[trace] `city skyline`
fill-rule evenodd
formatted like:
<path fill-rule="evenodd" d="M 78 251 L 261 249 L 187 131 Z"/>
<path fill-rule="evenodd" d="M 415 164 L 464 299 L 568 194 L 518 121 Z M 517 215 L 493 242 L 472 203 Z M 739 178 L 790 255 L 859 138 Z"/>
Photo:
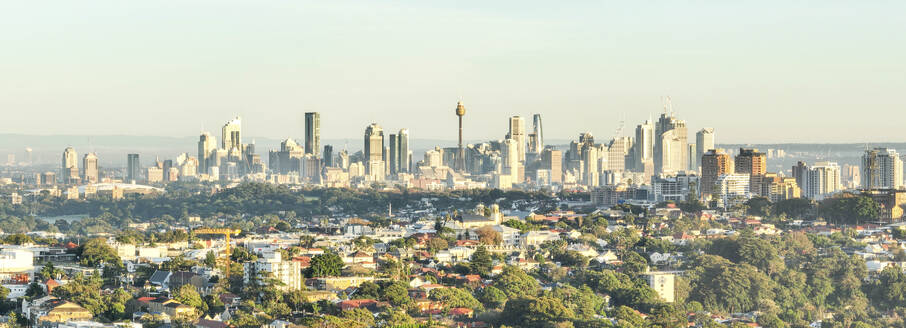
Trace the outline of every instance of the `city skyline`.
<path fill-rule="evenodd" d="M 894 124 L 904 118 L 904 99 L 896 95 L 906 86 L 902 35 L 885 33 L 903 26 L 889 6 L 872 3 L 833 3 L 817 7 L 800 4 L 723 4 L 690 10 L 679 5 L 569 4 L 552 13 L 525 6 L 468 3 L 454 9 L 438 4 L 371 4 L 367 11 L 345 2 L 325 4 L 285 4 L 251 9 L 242 4 L 181 4 L 181 11 L 147 6 L 138 15 L 130 5 L 101 1 L 77 5 L 64 3 L 49 12 L 30 3 L 5 3 L 4 21 L 19 28 L 5 29 L 0 34 L 16 52 L 5 52 L 0 83 L 7 92 L 0 103 L 9 113 L 0 127 L 5 133 L 91 135 L 108 134 L 189 136 L 220 123 L 219 117 L 241 115 L 247 119 L 248 136 L 279 138 L 301 135 L 305 112 L 323 112 L 323 139 L 340 139 L 359 134 L 360 127 L 376 121 L 391 130 L 406 127 L 421 138 L 454 139 L 456 126 L 431 124 L 434 117 L 449 112 L 449 103 L 461 95 L 471 110 L 464 123 L 471 138 L 489 139 L 498 135 L 495 128 L 503 117 L 545 114 L 548 139 L 573 139 L 578 130 L 606 136 L 622 119 L 635 122 L 660 113 L 660 96 L 672 95 L 677 113 L 691 123 L 689 132 L 712 126 L 722 127 L 722 140 L 735 143 L 903 141 Z M 200 26 L 193 18 L 205 12 L 222 17 Z M 240 12 L 248 30 L 238 30 L 230 25 Z M 77 125 L 46 122 L 49 115 Z M 142 125 L 133 124 L 137 112 L 146 117 Z M 311 31 L 330 25 L 327 33 Z M 63 15 L 84 10 L 89 15 Z M 762 133 L 766 125 L 778 133 Z M 411 24 L 423 24 L 420 30 L 410 29 Z M 173 22 L 160 29 L 161 20 Z"/>

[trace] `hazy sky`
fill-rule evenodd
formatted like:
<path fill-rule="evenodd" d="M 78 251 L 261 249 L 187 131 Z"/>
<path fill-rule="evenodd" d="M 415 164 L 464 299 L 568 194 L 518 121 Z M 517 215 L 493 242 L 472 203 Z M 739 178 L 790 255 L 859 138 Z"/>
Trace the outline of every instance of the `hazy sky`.
<path fill-rule="evenodd" d="M 603 141 L 611 137 L 623 118 L 627 135 L 641 120 L 662 111 L 661 96 L 671 95 L 677 116 L 687 121 L 690 131 L 715 126 L 719 142 L 832 142 L 905 141 L 906 106 L 906 1 L 417 1 L 64 1 L 2 1 L 0 14 L 0 133 L 63 134 L 196 135 L 202 128 L 215 131 L 234 114 L 243 115 L 244 136 L 303 138 L 303 111 L 322 112 L 322 137 L 360 139 L 369 122 L 377 122 L 389 130 L 409 128 L 413 138 L 456 139 L 455 103 L 460 95 L 466 104 L 465 131 L 467 139 L 502 139 L 510 115 L 543 114 L 546 138 L 570 139 L 587 130 Z"/>

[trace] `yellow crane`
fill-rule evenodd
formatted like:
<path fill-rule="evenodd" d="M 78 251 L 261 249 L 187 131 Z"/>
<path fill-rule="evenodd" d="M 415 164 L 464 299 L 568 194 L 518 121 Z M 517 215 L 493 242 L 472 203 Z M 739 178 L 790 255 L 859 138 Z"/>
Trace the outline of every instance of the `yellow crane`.
<path fill-rule="evenodd" d="M 231 265 L 231 246 L 230 241 L 231 235 L 238 234 L 242 231 L 238 229 L 222 228 L 200 228 L 193 231 L 197 235 L 205 234 L 206 235 L 223 235 L 225 239 L 225 270 L 224 272 L 228 280 L 230 273 Z"/>

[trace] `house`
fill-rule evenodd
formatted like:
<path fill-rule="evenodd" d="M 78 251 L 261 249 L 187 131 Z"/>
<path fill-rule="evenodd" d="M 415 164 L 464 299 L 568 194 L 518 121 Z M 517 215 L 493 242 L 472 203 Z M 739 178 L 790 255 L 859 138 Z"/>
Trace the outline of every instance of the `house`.
<path fill-rule="evenodd" d="M 48 306 L 47 312 L 42 315 L 38 316 L 36 321 L 42 326 L 49 325 L 49 323 L 60 323 L 83 320 L 89 320 L 93 318 L 93 314 L 88 310 L 75 303 L 58 299 L 44 304 Z"/>

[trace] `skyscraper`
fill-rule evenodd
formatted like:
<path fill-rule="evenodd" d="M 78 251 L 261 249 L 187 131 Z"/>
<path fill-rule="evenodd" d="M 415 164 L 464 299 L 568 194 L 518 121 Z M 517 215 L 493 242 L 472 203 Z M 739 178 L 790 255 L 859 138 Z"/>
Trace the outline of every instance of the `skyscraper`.
<path fill-rule="evenodd" d="M 210 132 L 204 132 L 199 136 L 198 147 L 198 171 L 204 174 L 208 173 L 208 168 L 214 162 L 213 157 L 217 148 L 215 137 Z"/>
<path fill-rule="evenodd" d="M 766 174 L 766 155 L 753 148 L 740 148 L 735 160 L 735 173 L 745 174 L 749 174 L 752 176 L 758 176 Z"/>
<path fill-rule="evenodd" d="M 718 179 L 721 175 L 733 173 L 729 155 L 722 149 L 714 149 L 712 148 L 703 154 L 701 160 L 701 187 L 700 189 L 702 196 L 711 195 L 716 193 Z"/>
<path fill-rule="evenodd" d="M 704 128 L 696 133 L 696 160 L 701 160 L 703 154 L 707 152 L 715 147 L 715 137 L 713 128 Z"/>
<path fill-rule="evenodd" d="M 645 163 L 651 162 L 653 159 L 654 133 L 654 125 L 650 120 L 646 120 L 644 123 L 637 126 L 635 132 L 635 143 L 633 146 L 633 170 L 637 172 L 645 172 Z"/>
<path fill-rule="evenodd" d="M 688 135 L 685 121 L 676 118 L 671 106 L 669 98 L 665 104 L 665 111 L 660 117 L 655 127 L 653 154 L 654 156 L 654 167 L 656 173 L 673 173 L 684 170 L 688 167 L 687 144 Z"/>
<path fill-rule="evenodd" d="M 224 125 L 222 129 L 222 148 L 227 150 L 228 154 L 233 152 L 235 148 L 240 154 L 242 150 L 241 135 L 241 118 L 237 116 L 237 117 L 231 120 Z"/>
<path fill-rule="evenodd" d="M 525 161 L 525 151 L 526 147 L 525 130 L 525 123 L 524 119 L 520 116 L 514 116 L 509 119 L 509 129 L 508 138 L 512 139 L 517 142 L 518 156 L 518 161 L 523 162 Z"/>
<path fill-rule="evenodd" d="M 83 159 L 82 172 L 81 170 L 82 180 L 86 183 L 97 183 L 99 179 L 98 157 L 93 153 L 88 153 L 84 155 Z"/>
<path fill-rule="evenodd" d="M 316 112 L 307 112 L 305 115 L 305 153 L 317 156 L 320 149 L 320 113 Z"/>
<path fill-rule="evenodd" d="M 324 162 L 324 166 L 327 167 L 335 167 L 335 162 L 333 154 L 333 147 L 330 145 L 325 145 L 323 148 L 323 155 L 322 155 Z"/>
<path fill-rule="evenodd" d="M 384 137 L 383 129 L 376 123 L 372 123 L 366 128 L 364 136 L 364 156 L 365 172 L 367 176 L 383 179 L 383 174 L 385 170 L 383 161 Z"/>
<path fill-rule="evenodd" d="M 543 132 L 541 116 L 540 114 L 533 114 L 533 128 L 532 133 L 529 134 L 529 145 L 528 152 L 535 153 L 540 153 L 544 148 Z"/>
<path fill-rule="evenodd" d="M 71 147 L 67 147 L 64 151 L 62 156 L 61 173 L 61 179 L 62 183 L 67 184 L 78 182 L 79 176 L 78 160 L 76 151 Z"/>
<path fill-rule="evenodd" d="M 551 183 L 562 183 L 562 177 L 563 173 L 562 166 L 562 151 L 549 148 L 545 148 L 541 154 L 541 167 L 544 169 L 549 170 Z"/>
<path fill-rule="evenodd" d="M 903 186 L 903 162 L 896 150 L 885 148 L 875 148 L 870 150 L 866 150 L 862 157 L 862 187 L 865 189 L 898 189 Z"/>
<path fill-rule="evenodd" d="M 627 156 L 629 153 L 632 146 L 632 138 L 623 136 L 612 139 L 607 148 L 606 158 L 607 162 L 606 170 L 615 171 L 621 171 L 625 170 L 625 164 Z"/>
<path fill-rule="evenodd" d="M 127 168 L 126 177 L 127 183 L 135 182 L 140 180 L 141 174 L 141 166 L 140 161 L 139 154 L 127 154 Z"/>
<path fill-rule="evenodd" d="M 410 154 L 411 152 L 409 148 L 409 133 L 408 129 L 400 129 L 397 135 L 397 147 L 398 159 L 399 167 L 398 172 L 403 173 L 410 173 L 411 169 Z"/>
<path fill-rule="evenodd" d="M 389 134 L 389 153 L 388 160 L 390 168 L 389 169 L 391 175 L 396 175 L 399 171 L 399 155 L 397 134 Z"/>

